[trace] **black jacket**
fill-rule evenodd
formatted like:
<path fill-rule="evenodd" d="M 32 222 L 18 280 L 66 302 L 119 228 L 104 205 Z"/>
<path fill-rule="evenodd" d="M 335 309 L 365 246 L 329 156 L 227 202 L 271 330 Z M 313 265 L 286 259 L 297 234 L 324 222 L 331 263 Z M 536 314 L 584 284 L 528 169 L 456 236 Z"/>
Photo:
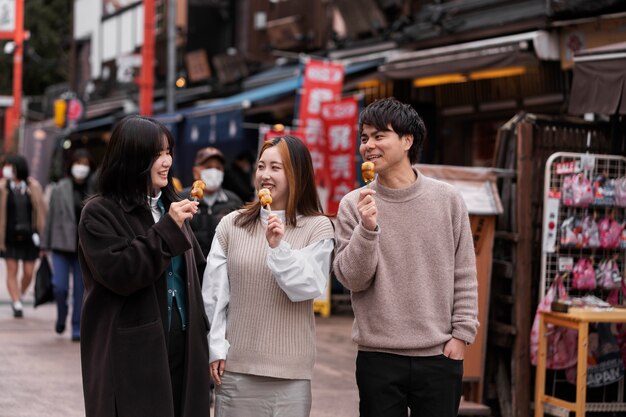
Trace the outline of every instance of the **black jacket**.
<path fill-rule="evenodd" d="M 79 257 L 85 288 L 81 325 L 81 356 L 86 417 L 174 417 L 174 411 L 168 359 L 168 318 L 167 285 L 164 273 L 173 256 L 183 255 L 187 293 L 187 313 L 189 325 L 186 331 L 186 353 L 182 417 L 209 416 L 208 321 L 204 312 L 201 290 L 201 280 L 205 266 L 205 259 L 187 224 L 181 229 L 167 213 L 155 224 L 148 208 L 128 205 L 99 196 L 88 201 L 82 212 L 79 227 Z"/>

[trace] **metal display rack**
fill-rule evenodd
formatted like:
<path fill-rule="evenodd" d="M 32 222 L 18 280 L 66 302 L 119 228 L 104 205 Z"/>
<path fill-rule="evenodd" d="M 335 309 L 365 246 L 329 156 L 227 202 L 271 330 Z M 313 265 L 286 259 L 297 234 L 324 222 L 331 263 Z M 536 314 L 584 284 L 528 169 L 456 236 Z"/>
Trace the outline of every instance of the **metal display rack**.
<path fill-rule="evenodd" d="M 586 208 L 565 206 L 554 192 L 560 192 L 565 177 L 573 173 L 582 172 L 591 180 L 603 174 L 609 178 L 617 178 L 626 176 L 626 157 L 611 155 L 557 152 L 551 155 L 546 163 L 544 191 L 543 230 L 540 289 L 539 294 L 539 300 L 543 299 L 548 289 L 554 280 L 557 274 L 565 272 L 564 266 L 569 264 L 563 260 L 571 259 L 575 261 L 583 257 L 592 257 L 597 260 L 619 253 L 619 267 L 623 278 L 626 265 L 626 251 L 622 249 L 614 249 L 563 247 L 559 244 L 560 238 L 560 226 L 564 219 L 574 215 L 581 218 L 595 212 L 601 217 L 611 214 L 620 221 L 626 220 L 626 208 L 611 206 L 598 206 L 592 205 Z M 579 295 L 580 291 L 571 288 L 572 278 L 570 273 L 564 283 L 570 295 Z M 556 171 L 569 164 L 577 172 L 568 172 Z M 607 290 L 598 289 L 591 291 L 601 298 Z M 553 251 L 546 250 L 550 240 L 554 240 Z"/>
<path fill-rule="evenodd" d="M 583 218 L 594 213 L 600 218 L 608 215 L 621 222 L 626 221 L 626 208 L 622 207 L 601 205 L 591 205 L 587 207 L 576 207 L 566 206 L 561 200 L 560 192 L 566 176 L 582 172 L 591 182 L 600 175 L 610 178 L 618 178 L 626 176 L 626 157 L 600 154 L 556 152 L 547 159 L 545 172 L 541 272 L 539 294 L 539 302 L 543 299 L 557 275 L 566 272 L 580 258 L 593 258 L 596 263 L 601 259 L 618 255 L 619 268 L 623 280 L 626 275 L 626 251 L 623 246 L 614 249 L 567 247 L 560 245 L 561 225 L 564 220 L 572 216 Z M 617 398 L 610 402 L 587 403 L 585 408 L 586 412 L 613 412 L 626 411 L 626 404 L 624 400 L 624 378 L 618 382 Z M 569 273 L 563 281 L 570 296 L 582 296 L 591 294 L 605 300 L 610 290 L 600 288 L 585 291 L 572 288 L 573 273 Z M 564 408 L 547 404 L 545 410 L 548 414 L 568 416 L 569 412 Z"/>

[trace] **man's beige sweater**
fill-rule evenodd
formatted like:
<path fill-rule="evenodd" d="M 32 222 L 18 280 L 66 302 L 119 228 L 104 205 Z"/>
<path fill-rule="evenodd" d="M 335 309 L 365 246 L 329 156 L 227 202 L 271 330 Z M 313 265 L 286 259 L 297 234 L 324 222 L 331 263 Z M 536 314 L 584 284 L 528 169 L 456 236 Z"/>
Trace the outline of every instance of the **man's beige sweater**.
<path fill-rule="evenodd" d="M 357 208 L 359 189 L 351 192 L 341 200 L 336 226 L 336 254 L 333 266 L 338 280 L 352 292 L 352 305 L 354 312 L 353 338 L 360 350 L 385 352 L 411 356 L 429 356 L 442 354 L 444 344 L 453 337 L 469 343 L 473 342 L 477 329 L 477 284 L 474 249 L 467 209 L 459 193 L 450 185 L 424 176 L 416 170 L 417 180 L 407 188 L 397 189 L 386 188 L 375 181 L 369 186 L 377 192 L 374 196 L 378 210 L 376 231 L 368 231 L 362 226 Z"/>

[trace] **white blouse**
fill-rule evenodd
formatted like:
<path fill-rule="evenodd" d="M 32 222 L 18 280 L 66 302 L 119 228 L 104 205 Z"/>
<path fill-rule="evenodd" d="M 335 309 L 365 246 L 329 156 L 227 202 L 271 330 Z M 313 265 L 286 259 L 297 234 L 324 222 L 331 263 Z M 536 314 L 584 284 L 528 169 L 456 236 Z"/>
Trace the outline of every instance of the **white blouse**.
<path fill-rule="evenodd" d="M 267 248 L 267 265 L 272 272 L 277 283 L 291 301 L 296 302 L 308 300 L 322 295 L 326 287 L 330 270 L 331 257 L 334 247 L 333 239 L 324 239 L 298 250 L 292 249 L 290 244 L 283 239 L 277 248 Z M 230 345 L 225 336 L 226 331 L 227 309 L 230 297 L 230 290 L 227 269 L 227 260 L 224 250 L 216 237 L 214 237 L 208 257 L 203 279 L 202 294 L 206 313 L 211 326 L 208 338 L 210 362 L 226 358 Z M 263 225 L 267 225 L 269 213 L 266 209 L 261 209 L 260 217 Z M 283 223 L 285 222 L 285 212 L 275 210 L 271 212 L 277 214 Z"/>

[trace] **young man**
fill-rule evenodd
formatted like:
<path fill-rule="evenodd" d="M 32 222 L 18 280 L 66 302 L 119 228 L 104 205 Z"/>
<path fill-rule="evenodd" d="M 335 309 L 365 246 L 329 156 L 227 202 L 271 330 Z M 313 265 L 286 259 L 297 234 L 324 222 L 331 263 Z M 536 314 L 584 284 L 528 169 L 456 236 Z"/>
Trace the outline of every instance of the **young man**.
<path fill-rule="evenodd" d="M 407 408 L 411 409 L 411 417 L 453 417 L 457 415 L 462 389 L 463 358 L 467 344 L 473 342 L 477 328 L 477 285 L 474 249 L 467 210 L 461 197 L 451 186 L 422 175 L 412 164 L 417 163 L 426 131 L 423 121 L 412 107 L 390 97 L 370 104 L 359 117 L 360 151 L 363 160 L 374 162 L 377 178 L 367 187 L 352 191 L 341 200 L 337 220 L 334 270 L 339 281 L 351 291 L 354 314 L 353 338 L 358 346 L 356 378 L 360 396 L 360 417 L 407 417 Z"/>
<path fill-rule="evenodd" d="M 200 201 L 198 213 L 194 216 L 190 222 L 191 227 L 205 257 L 208 255 L 217 225 L 224 216 L 234 210 L 240 208 L 243 204 L 242 200 L 234 193 L 221 187 L 224 177 L 224 155 L 220 150 L 214 147 L 206 147 L 197 151 L 193 171 L 194 180 L 202 179 L 206 185 L 202 201 Z M 183 197 L 189 197 L 191 186 L 180 193 Z"/>

